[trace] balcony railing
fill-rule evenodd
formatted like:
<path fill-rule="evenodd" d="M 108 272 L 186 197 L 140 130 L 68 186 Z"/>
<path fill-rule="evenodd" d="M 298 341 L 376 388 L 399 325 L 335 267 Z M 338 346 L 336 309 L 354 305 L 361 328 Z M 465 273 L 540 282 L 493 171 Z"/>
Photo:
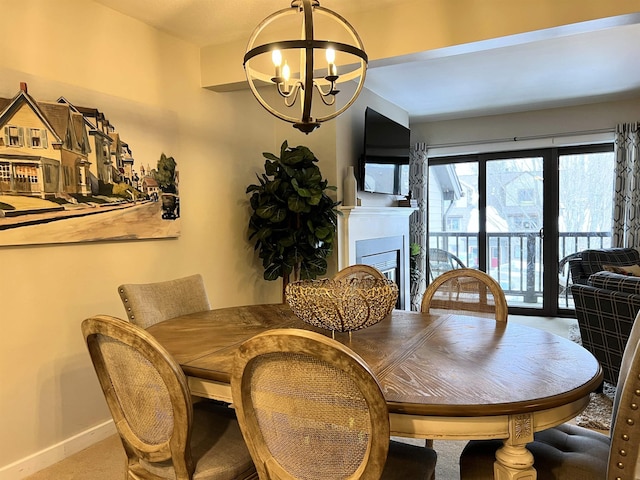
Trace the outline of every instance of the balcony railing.
<path fill-rule="evenodd" d="M 522 304 L 523 306 L 542 303 L 542 239 L 537 232 L 512 232 L 508 233 L 487 233 L 488 258 L 487 263 L 487 271 L 501 286 L 512 304 Z M 456 232 L 441 232 L 429 234 L 429 247 L 444 250 L 454 254 L 468 267 L 478 268 L 478 237 L 476 233 Z M 559 259 L 576 252 L 591 248 L 607 248 L 611 246 L 611 234 L 607 232 L 561 232 L 559 236 Z M 569 308 L 573 305 L 569 294 L 565 295 L 567 283 L 568 267 L 564 266 L 566 271 L 559 271 L 559 298 L 564 300 Z"/>

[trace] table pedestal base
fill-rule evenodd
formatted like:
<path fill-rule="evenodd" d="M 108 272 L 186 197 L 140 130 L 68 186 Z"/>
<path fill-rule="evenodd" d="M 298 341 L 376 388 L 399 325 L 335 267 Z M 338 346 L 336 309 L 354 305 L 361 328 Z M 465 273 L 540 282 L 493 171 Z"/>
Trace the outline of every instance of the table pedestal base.
<path fill-rule="evenodd" d="M 536 480 L 537 476 L 536 470 L 533 467 L 534 459 L 532 453 L 526 448 L 526 444 L 533 441 L 533 426 L 534 422 L 533 415 L 529 414 L 524 414 L 520 415 L 514 415 L 509 417 L 509 429 L 510 437 L 504 440 L 504 445 L 496 451 L 496 461 L 494 464 L 494 480 Z"/>
<path fill-rule="evenodd" d="M 536 470 L 533 467 L 533 455 L 523 446 L 511 446 L 506 444 L 496 452 L 496 457 L 497 461 L 494 464 L 494 480 L 536 480 L 537 476 Z"/>

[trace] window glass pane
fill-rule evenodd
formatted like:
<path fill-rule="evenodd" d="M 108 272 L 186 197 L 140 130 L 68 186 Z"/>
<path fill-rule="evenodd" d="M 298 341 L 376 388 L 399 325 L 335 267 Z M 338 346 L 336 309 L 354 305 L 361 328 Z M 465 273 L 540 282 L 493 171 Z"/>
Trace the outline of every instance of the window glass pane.
<path fill-rule="evenodd" d="M 466 162 L 441 165 L 433 165 L 429 167 L 429 240 L 431 277 L 434 278 L 445 271 L 460 265 L 477 268 L 478 264 L 478 162 Z"/>

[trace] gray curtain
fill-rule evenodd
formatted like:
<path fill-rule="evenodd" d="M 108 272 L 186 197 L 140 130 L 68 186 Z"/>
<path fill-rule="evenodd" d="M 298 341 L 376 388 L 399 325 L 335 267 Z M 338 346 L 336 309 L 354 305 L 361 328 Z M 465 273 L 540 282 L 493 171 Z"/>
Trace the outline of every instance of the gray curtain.
<path fill-rule="evenodd" d="M 427 146 L 423 143 L 417 143 L 410 151 L 410 163 L 409 186 L 413 200 L 417 200 L 418 210 L 412 213 L 410 217 L 410 244 L 419 246 L 419 253 L 411 257 L 411 309 L 419 312 L 423 295 L 426 288 L 427 269 L 426 264 L 426 257 L 428 241 L 427 230 L 427 193 L 428 177 Z"/>
<path fill-rule="evenodd" d="M 640 122 L 638 123 L 626 123 L 617 125 L 616 129 L 614 150 L 616 160 L 613 223 L 613 247 L 631 247 L 636 248 L 640 247 Z"/>

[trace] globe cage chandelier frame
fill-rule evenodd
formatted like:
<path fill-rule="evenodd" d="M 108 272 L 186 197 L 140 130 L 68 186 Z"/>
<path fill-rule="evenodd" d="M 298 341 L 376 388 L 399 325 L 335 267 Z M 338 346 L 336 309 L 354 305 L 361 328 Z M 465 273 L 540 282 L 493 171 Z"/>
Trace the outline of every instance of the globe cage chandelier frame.
<path fill-rule="evenodd" d="M 243 64 L 251 91 L 262 106 L 273 115 L 287 122 L 292 123 L 295 128 L 307 134 L 319 127 L 321 123 L 337 117 L 352 105 L 362 90 L 365 80 L 368 58 L 361 40 L 354 28 L 340 15 L 326 8 L 321 7 L 318 0 L 293 0 L 290 7 L 276 12 L 266 18 L 256 27 L 249 40 Z M 272 22 L 293 14 L 302 14 L 302 38 L 295 40 L 285 40 L 256 45 L 256 40 Z M 324 116 L 314 116 L 312 110 L 313 93 L 315 89 L 323 103 L 328 106 L 334 105 L 339 91 L 336 84 L 358 79 L 356 90 L 345 105 Z M 314 14 L 326 16 L 339 24 L 353 40 L 353 44 L 326 40 L 314 39 Z M 258 87 L 275 83 L 278 94 L 277 98 L 282 98 L 285 106 L 292 109 L 297 103 L 301 114 L 296 117 L 284 113 L 273 106 L 262 96 Z M 292 77 L 287 61 L 283 65 L 282 61 L 285 55 L 299 50 L 300 58 L 300 70 L 298 78 Z M 315 50 L 324 50 L 327 61 L 326 68 L 322 69 L 327 75 L 315 75 L 314 54 Z M 335 62 L 335 51 L 350 55 L 357 61 L 341 67 L 344 71 L 338 76 L 338 67 Z M 263 55 L 271 55 L 270 72 L 266 73 L 254 67 L 252 61 Z"/>

